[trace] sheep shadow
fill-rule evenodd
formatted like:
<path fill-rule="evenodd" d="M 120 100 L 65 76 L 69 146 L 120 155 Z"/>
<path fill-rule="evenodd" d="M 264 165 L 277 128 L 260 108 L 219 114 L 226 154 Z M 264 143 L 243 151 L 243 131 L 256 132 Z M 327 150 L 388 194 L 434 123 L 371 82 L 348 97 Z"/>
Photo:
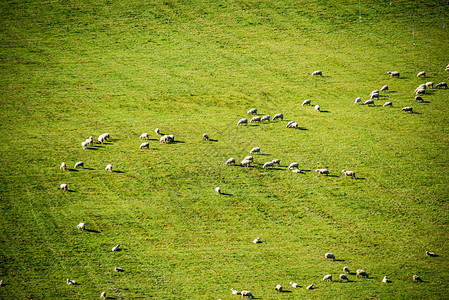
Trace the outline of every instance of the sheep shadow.
<path fill-rule="evenodd" d="M 173 143 L 177 144 L 178 143 L 186 143 L 183 141 L 174 141 Z"/>
<path fill-rule="evenodd" d="M 85 149 L 95 151 L 100 150 L 94 147 L 92 148 L 93 147 L 88 147 Z"/>
<path fill-rule="evenodd" d="M 92 168 L 83 167 L 83 169 L 90 170 L 94 170 L 96 169 Z"/>
<path fill-rule="evenodd" d="M 310 172 L 312 171 L 308 169 L 306 170 L 300 170 L 303 172 Z"/>
<path fill-rule="evenodd" d="M 214 142 L 218 142 L 218 140 L 214 139 L 209 139 L 209 141 Z"/>
<path fill-rule="evenodd" d="M 95 145 L 92 147 L 97 148 L 105 148 L 103 145 L 103 144 L 99 145 Z M 90 149 L 92 148 L 87 148 Z M 97 150 L 99 149 L 94 149 Z M 94 150 L 93 148 L 92 150 Z"/>
<path fill-rule="evenodd" d="M 265 156 L 269 156 L 272 154 L 263 153 L 259 153 L 256 155 Z"/>
<path fill-rule="evenodd" d="M 334 261 L 340 262 L 344 262 L 346 260 L 342 259 L 334 259 Z"/>
<path fill-rule="evenodd" d="M 69 168 L 68 167 L 68 171 L 73 172 L 77 172 L 80 170 Z"/>
<path fill-rule="evenodd" d="M 304 127 L 299 127 L 296 129 L 301 130 L 310 130 Z"/>
<path fill-rule="evenodd" d="M 118 139 L 109 139 L 108 142 L 111 141 L 109 142 L 114 142 L 120 140 Z"/>
<path fill-rule="evenodd" d="M 330 111 L 326 110 L 320 110 L 321 113 L 332 113 Z"/>
<path fill-rule="evenodd" d="M 71 193 L 75 193 L 77 191 L 68 189 L 67 192 Z"/>
<path fill-rule="evenodd" d="M 426 103 L 427 104 L 432 102 L 424 100 L 417 103 Z"/>
<path fill-rule="evenodd" d="M 356 177 L 355 180 L 364 180 L 367 178 L 360 177 Z"/>
<path fill-rule="evenodd" d="M 228 193 L 221 193 L 221 195 L 230 196 L 232 196 L 232 194 Z"/>
<path fill-rule="evenodd" d="M 85 229 L 85 231 L 95 233 L 99 233 L 101 232 L 96 230 L 90 229 Z"/>
<path fill-rule="evenodd" d="M 326 175 L 326 177 L 331 177 L 335 178 L 336 177 L 340 177 L 337 175 Z"/>
<path fill-rule="evenodd" d="M 283 290 L 279 293 L 292 293 L 292 291 L 290 290 Z"/>
<path fill-rule="evenodd" d="M 121 174 L 126 172 L 122 171 L 113 170 L 112 172 L 115 173 L 121 173 Z"/>

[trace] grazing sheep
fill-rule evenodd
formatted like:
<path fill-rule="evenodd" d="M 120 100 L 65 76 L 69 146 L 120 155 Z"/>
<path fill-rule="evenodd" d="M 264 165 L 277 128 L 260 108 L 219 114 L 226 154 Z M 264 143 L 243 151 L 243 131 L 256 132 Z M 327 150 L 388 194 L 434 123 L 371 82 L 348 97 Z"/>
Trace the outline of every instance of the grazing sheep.
<path fill-rule="evenodd" d="M 382 280 L 382 282 L 387 283 L 389 282 L 388 278 L 389 277 L 385 276 L 384 277 Z"/>
<path fill-rule="evenodd" d="M 225 163 L 225 165 L 230 165 L 231 164 L 235 165 L 235 159 L 233 158 L 228 159 Z"/>
<path fill-rule="evenodd" d="M 400 77 L 400 73 L 397 71 L 390 71 L 386 73 L 390 75 L 390 77 L 398 77 L 398 78 Z"/>
<path fill-rule="evenodd" d="M 392 106 L 392 102 L 385 102 L 387 103 L 383 104 L 383 107 L 390 106 Z"/>
<path fill-rule="evenodd" d="M 323 174 L 327 176 L 328 174 L 329 176 L 329 171 L 326 169 L 316 169 L 315 172 L 317 172 L 322 175 L 323 175 Z"/>
<path fill-rule="evenodd" d="M 355 100 L 355 104 L 359 103 L 360 101 L 361 103 L 361 97 L 357 97 Z"/>
<path fill-rule="evenodd" d="M 271 117 L 268 115 L 263 115 L 265 116 L 261 117 L 260 122 L 267 121 L 269 122 Z"/>
<path fill-rule="evenodd" d="M 424 71 L 422 71 L 418 73 L 417 76 L 418 77 L 426 77 L 426 72 Z"/>
<path fill-rule="evenodd" d="M 82 141 L 84 142 L 81 142 L 81 145 L 83 149 L 86 149 L 88 146 L 86 141 Z"/>
<path fill-rule="evenodd" d="M 433 88 L 434 83 L 432 82 L 428 82 L 425 84 L 427 88 Z"/>
<path fill-rule="evenodd" d="M 148 139 L 149 137 L 148 133 L 142 133 L 139 138 L 142 139 Z"/>
<path fill-rule="evenodd" d="M 289 121 L 286 126 L 288 128 L 292 123 L 293 125 L 294 121 Z"/>
<path fill-rule="evenodd" d="M 272 120 L 273 121 L 277 119 L 279 119 L 283 120 L 283 114 L 281 113 L 279 113 L 275 115 L 274 116 Z"/>
<path fill-rule="evenodd" d="M 319 76 L 317 75 L 323 76 L 322 71 L 320 70 L 316 70 L 318 71 L 314 71 L 311 75 L 312 76 Z"/>
<path fill-rule="evenodd" d="M 266 162 L 265 164 L 264 162 L 263 168 L 270 167 L 274 168 L 272 167 L 274 167 L 274 163 L 272 162 Z"/>
<path fill-rule="evenodd" d="M 279 167 L 280 165 L 280 160 L 278 159 L 273 159 L 272 162 L 274 164 L 278 164 Z"/>
<path fill-rule="evenodd" d="M 61 184 L 60 187 L 61 190 L 64 191 L 68 191 L 68 185 L 66 184 Z"/>
<path fill-rule="evenodd" d="M 250 109 L 247 113 L 248 115 L 253 114 L 257 114 L 257 109 L 255 108 Z"/>
<path fill-rule="evenodd" d="M 254 242 L 252 243 L 259 244 L 257 243 L 262 243 L 260 238 L 258 237 L 252 241 Z"/>
<path fill-rule="evenodd" d="M 389 89 L 388 85 L 384 85 L 384 87 L 383 85 L 380 91 L 382 92 L 383 91 L 388 91 Z"/>
<path fill-rule="evenodd" d="M 208 134 L 203 134 L 203 138 L 202 136 L 203 141 L 209 141 L 209 137 Z"/>
<path fill-rule="evenodd" d="M 290 285 L 295 288 L 299 288 L 300 287 L 298 283 L 294 282 L 290 282 Z"/>
<path fill-rule="evenodd" d="M 253 294 L 249 291 L 243 290 L 242 292 L 241 290 L 242 300 L 246 295 L 246 297 L 254 299 L 254 298 Z"/>
<path fill-rule="evenodd" d="M 243 124 L 247 125 L 248 121 L 246 118 L 242 118 L 244 119 L 240 119 L 237 124 L 238 125 L 242 125 Z"/>
<path fill-rule="evenodd" d="M 243 159 L 246 160 L 248 160 L 252 162 L 253 162 L 253 156 L 247 156 Z"/>
<path fill-rule="evenodd" d="M 104 143 L 105 139 L 106 138 L 102 135 L 101 134 L 98 138 L 98 142 L 102 144 Z"/>
<path fill-rule="evenodd" d="M 424 99 L 420 96 L 415 96 L 414 100 L 415 98 L 415 101 L 424 101 Z"/>
<path fill-rule="evenodd" d="M 215 191 L 219 196 L 221 194 L 221 190 L 220 187 L 216 187 L 215 190 Z"/>
<path fill-rule="evenodd" d="M 433 257 L 439 256 L 433 252 L 426 251 L 426 256 Z"/>
<path fill-rule="evenodd" d="M 107 171 L 112 172 L 112 165 L 110 164 L 108 164 L 105 169 Z"/>
<path fill-rule="evenodd" d="M 174 142 L 174 135 L 168 135 L 167 134 L 168 142 Z"/>
<path fill-rule="evenodd" d="M 325 253 L 324 256 L 326 260 L 329 259 L 335 260 L 335 255 L 332 253 Z"/>
<path fill-rule="evenodd" d="M 370 94 L 370 96 L 374 94 L 378 94 L 381 92 L 378 90 L 373 90 Z"/>
<path fill-rule="evenodd" d="M 149 142 L 145 142 L 141 144 L 139 148 L 140 149 L 146 148 L 149 149 Z"/>
<path fill-rule="evenodd" d="M 374 105 L 374 100 L 368 99 L 370 100 L 366 100 L 363 104 L 364 105 Z"/>
<path fill-rule="evenodd" d="M 231 289 L 232 294 L 236 295 L 240 295 L 241 293 L 238 291 L 232 288 Z"/>
<path fill-rule="evenodd" d="M 282 286 L 279 284 L 277 284 L 275 288 L 275 291 L 277 291 L 281 293 L 283 290 Z"/>
<path fill-rule="evenodd" d="M 411 107 L 404 107 L 400 110 L 403 111 L 414 113 L 413 112 L 413 108 Z"/>
<path fill-rule="evenodd" d="M 103 291 L 100 296 L 101 298 L 105 299 L 106 297 L 106 293 L 107 292 Z"/>
<path fill-rule="evenodd" d="M 314 284 L 310 284 L 310 285 L 305 288 L 309 290 L 310 290 L 314 288 Z"/>
<path fill-rule="evenodd" d="M 252 161 L 244 159 L 244 160 L 241 161 L 240 166 L 247 167 L 249 167 L 251 165 Z"/>
<path fill-rule="evenodd" d="M 304 100 L 302 104 L 302 106 L 309 105 L 310 107 L 311 103 L 311 100 Z"/>
<path fill-rule="evenodd" d="M 342 171 L 343 174 L 344 172 L 345 176 L 349 176 L 353 178 L 357 177 L 355 176 L 355 172 L 353 171 L 348 171 L 344 169 Z"/>
<path fill-rule="evenodd" d="M 348 275 L 342 274 L 339 275 L 340 281 L 345 281 L 345 279 L 348 283 L 349 280 L 347 276 Z"/>
<path fill-rule="evenodd" d="M 168 135 L 165 135 L 160 138 L 160 143 L 164 143 L 166 144 L 170 143 L 170 139 Z"/>
<path fill-rule="evenodd" d="M 119 267 L 114 266 L 116 267 L 114 268 L 115 272 L 124 272 L 124 269 L 123 269 Z"/>
<path fill-rule="evenodd" d="M 261 120 L 261 117 L 260 116 L 256 116 L 252 118 L 251 117 L 250 123 L 255 122 L 259 122 L 260 124 Z"/>
<path fill-rule="evenodd" d="M 315 105 L 314 109 L 316 110 L 314 111 L 320 112 L 320 105 Z"/>
<path fill-rule="evenodd" d="M 349 269 L 346 265 L 343 269 L 344 272 L 346 273 L 350 273 Z"/>
<path fill-rule="evenodd" d="M 448 87 L 446 82 L 441 82 L 437 84 L 436 87 L 436 88 L 445 87 L 446 90 Z"/>
<path fill-rule="evenodd" d="M 77 285 L 77 282 L 74 280 L 67 279 L 67 284 L 70 285 Z"/>
<path fill-rule="evenodd" d="M 84 232 L 85 228 L 85 223 L 79 223 L 77 226 L 77 228 L 83 230 Z"/>
<path fill-rule="evenodd" d="M 61 166 L 60 167 L 61 170 L 65 171 L 66 170 L 66 166 L 65 162 L 62 162 Z"/>
<path fill-rule="evenodd" d="M 260 148 L 258 147 L 253 148 L 250 152 L 250 154 L 255 153 L 260 153 Z"/>
<path fill-rule="evenodd" d="M 88 146 L 93 145 L 93 137 L 91 136 L 87 139 L 86 140 Z"/>
<path fill-rule="evenodd" d="M 330 274 L 328 274 L 323 277 L 323 281 L 332 281 L 332 275 Z"/>
<path fill-rule="evenodd" d="M 287 169 L 291 170 L 291 169 L 299 167 L 299 163 L 295 162 L 291 163 L 287 168 Z"/>
<path fill-rule="evenodd" d="M 422 282 L 422 278 L 421 280 L 420 276 L 416 275 L 413 275 L 413 282 L 420 281 L 418 282 Z"/>
<path fill-rule="evenodd" d="M 292 172 L 295 173 L 302 173 L 300 169 L 292 169 Z"/>
<path fill-rule="evenodd" d="M 415 95 L 421 94 L 425 94 L 426 93 L 426 89 L 424 88 L 420 88 L 418 87 L 415 91 Z"/>
<path fill-rule="evenodd" d="M 366 271 L 362 269 L 357 269 L 356 274 L 357 277 L 361 276 L 364 277 L 369 278 L 369 277 Z"/>
<path fill-rule="evenodd" d="M 74 169 L 77 169 L 79 167 L 84 167 L 84 162 L 83 161 L 79 161 L 74 165 Z"/>
<path fill-rule="evenodd" d="M 374 94 L 370 94 L 370 100 L 373 100 L 373 98 L 377 98 L 378 101 L 380 96 L 379 93 L 372 93 Z"/>
<path fill-rule="evenodd" d="M 121 250 L 119 249 L 120 245 L 121 244 L 118 244 L 112 248 L 112 251 L 115 252 Z"/>
<path fill-rule="evenodd" d="M 291 121 L 291 123 L 290 121 L 288 125 L 287 123 L 287 128 L 297 128 L 299 127 L 298 123 L 297 123 L 293 121 Z"/>
<path fill-rule="evenodd" d="M 0 280 L 0 286 L 3 286 L 4 281 L 2 280 L 4 279 Z"/>
<path fill-rule="evenodd" d="M 161 129 L 157 128 L 155 130 L 156 135 L 159 135 L 160 134 L 160 130 Z"/>

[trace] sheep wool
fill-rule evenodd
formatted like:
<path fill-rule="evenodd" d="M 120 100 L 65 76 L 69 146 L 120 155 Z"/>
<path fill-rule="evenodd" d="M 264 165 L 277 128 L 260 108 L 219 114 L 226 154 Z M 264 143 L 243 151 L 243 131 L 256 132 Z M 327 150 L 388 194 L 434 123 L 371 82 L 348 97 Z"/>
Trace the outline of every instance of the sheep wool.
<path fill-rule="evenodd" d="M 85 223 L 79 223 L 77 226 L 77 228 L 83 230 L 84 232 L 85 228 Z"/>
<path fill-rule="evenodd" d="M 60 168 L 61 170 L 65 171 L 66 170 L 66 166 L 65 162 L 62 162 Z"/>
<path fill-rule="evenodd" d="M 323 281 L 332 281 L 332 275 L 330 274 L 328 274 L 323 277 Z"/>
<path fill-rule="evenodd" d="M 143 149 L 144 148 L 149 149 L 149 142 L 145 142 L 141 144 L 139 148 L 139 149 Z"/>
<path fill-rule="evenodd" d="M 302 106 L 309 105 L 310 107 L 311 103 L 311 100 L 307 100 L 309 99 L 305 100 L 304 100 L 302 104 Z"/>

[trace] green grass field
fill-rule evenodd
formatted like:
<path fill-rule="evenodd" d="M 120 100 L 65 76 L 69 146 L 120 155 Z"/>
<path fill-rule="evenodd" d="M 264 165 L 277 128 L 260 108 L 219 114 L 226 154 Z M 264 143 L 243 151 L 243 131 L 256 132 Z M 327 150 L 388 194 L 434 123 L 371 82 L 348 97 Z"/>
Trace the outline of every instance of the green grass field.
<path fill-rule="evenodd" d="M 97 299 L 104 290 L 109 299 L 241 299 L 229 290 L 250 290 L 257 299 L 367 299 L 447 299 L 449 291 L 449 126 L 449 90 L 429 89 L 422 103 L 414 101 L 414 88 L 423 83 L 449 81 L 445 67 L 449 62 L 449 32 L 443 25 L 443 14 L 449 14 L 448 1 L 362 1 L 362 23 L 359 19 L 359 1 L 315 0 L 296 1 L 240 0 L 220 1 L 151 0 L 7 1 L 0 2 L 0 196 L 0 264 L 0 299 Z M 261 115 L 283 113 L 284 120 L 238 127 L 236 123 L 254 106 Z M 239 163 L 254 146 L 262 148 L 252 167 L 225 166 L 224 161 L 233 156 Z M 356 97 L 368 100 L 370 92 L 385 85 L 390 86 L 373 107 L 353 104 Z M 338 282 L 343 267 L 367 270 L 369 279 L 349 275 L 350 283 Z M 112 140 L 83 150 L 80 142 L 108 131 Z M 176 143 L 161 144 L 153 129 L 175 136 Z M 149 149 L 139 150 L 141 133 L 149 132 Z M 282 166 L 264 170 L 261 165 L 278 157 Z M 297 161 L 303 174 L 294 174 L 285 167 Z M 355 170 L 358 179 L 346 178 L 340 170 Z M 303 130 L 285 128 L 289 120 L 295 120 Z M 316 168 L 329 168 L 331 176 L 318 176 Z M 325 261 L 325 252 L 335 253 L 337 261 Z M 390 78 L 386 71 L 401 71 L 401 78 Z M 86 168 L 73 170 L 74 163 L 83 160 Z M 322 282 L 324 274 L 333 274 L 334 282 Z M 400 112 L 403 106 L 413 106 L 415 113 Z M 273 290 L 280 283 L 288 293 L 278 293 Z M 76 230 L 79 222 L 86 222 L 87 231 Z M 314 70 L 323 70 L 323 77 L 309 76 Z M 208 133 L 213 141 L 201 141 L 202 133 Z M 66 285 L 66 278 L 78 281 L 78 286 Z M 412 282 L 413 274 L 421 276 L 423 283 Z M 416 78 L 418 71 L 427 71 L 427 78 Z M 214 187 L 220 186 L 225 195 L 215 195 Z M 58 186 L 68 184 L 70 192 L 61 192 Z M 58 167 L 65 161 L 70 169 L 63 172 Z M 305 99 L 311 99 L 313 106 L 300 106 Z M 427 257 L 424 251 L 434 251 L 439 257 Z M 122 251 L 114 252 L 110 249 L 120 243 Z M 289 287 L 290 280 L 299 283 L 300 288 Z M 320 104 L 322 113 L 314 112 L 314 104 Z M 110 162 L 116 172 L 103 170 Z M 122 273 L 113 272 L 115 265 L 126 270 Z M 381 107 L 387 101 L 393 102 L 393 107 Z M 386 274 L 392 283 L 380 282 Z M 258 236 L 264 243 L 251 243 Z M 415 47 L 411 15 L 414 19 Z M 313 282 L 315 290 L 305 289 Z"/>

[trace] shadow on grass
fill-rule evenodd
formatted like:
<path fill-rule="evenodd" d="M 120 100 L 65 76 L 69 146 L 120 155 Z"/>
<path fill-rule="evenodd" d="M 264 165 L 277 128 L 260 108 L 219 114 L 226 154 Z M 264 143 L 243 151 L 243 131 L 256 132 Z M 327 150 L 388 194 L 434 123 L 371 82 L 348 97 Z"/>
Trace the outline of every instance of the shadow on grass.
<path fill-rule="evenodd" d="M 83 169 L 90 170 L 96 170 L 93 168 L 89 168 L 83 167 Z"/>
<path fill-rule="evenodd" d="M 320 110 L 321 113 L 330 113 L 330 111 L 326 110 Z"/>
<path fill-rule="evenodd" d="M 343 259 L 335 259 L 334 261 L 342 262 L 346 261 Z"/>
<path fill-rule="evenodd" d="M 310 130 L 308 129 L 303 127 L 299 127 L 296 129 L 301 130 Z"/>
<path fill-rule="evenodd" d="M 69 190 L 68 188 L 67 192 L 71 193 L 75 193 L 77 191 L 73 190 Z"/>
<path fill-rule="evenodd" d="M 305 170 L 301 169 L 302 172 L 311 172 L 311 170 Z"/>
<path fill-rule="evenodd" d="M 332 178 L 337 177 L 341 177 L 337 175 L 327 175 L 327 177 L 334 177 Z"/>
<path fill-rule="evenodd" d="M 85 231 L 95 233 L 99 233 L 101 232 L 96 230 L 90 229 L 85 229 Z"/>
<path fill-rule="evenodd" d="M 357 177 L 359 178 L 355 178 L 355 180 L 365 180 L 367 178 Z"/>
<path fill-rule="evenodd" d="M 283 291 L 279 293 L 292 293 L 292 291 L 290 290 L 281 290 Z"/>
<path fill-rule="evenodd" d="M 260 156 L 258 155 L 263 156 L 270 156 L 271 154 L 264 153 L 260 153 L 256 155 Z"/>
<path fill-rule="evenodd" d="M 232 194 L 228 193 L 221 193 L 221 195 L 230 196 L 232 196 Z"/>
<path fill-rule="evenodd" d="M 218 140 L 214 139 L 209 139 L 209 141 L 214 142 L 218 142 Z"/>
<path fill-rule="evenodd" d="M 126 172 L 122 171 L 113 170 L 113 173 L 124 173 Z"/>
<path fill-rule="evenodd" d="M 183 141 L 176 141 L 172 142 L 176 144 L 177 143 L 186 143 Z"/>
<path fill-rule="evenodd" d="M 102 145 L 94 145 L 93 148 L 106 148 Z M 97 150 L 99 149 L 95 149 L 87 148 L 93 150 Z"/>
<path fill-rule="evenodd" d="M 91 148 L 93 147 L 89 147 L 85 148 L 88 150 L 92 150 L 95 151 L 100 150 L 95 147 Z"/>
<path fill-rule="evenodd" d="M 68 171 L 74 172 L 78 172 L 78 170 L 76 169 L 68 168 Z"/>

